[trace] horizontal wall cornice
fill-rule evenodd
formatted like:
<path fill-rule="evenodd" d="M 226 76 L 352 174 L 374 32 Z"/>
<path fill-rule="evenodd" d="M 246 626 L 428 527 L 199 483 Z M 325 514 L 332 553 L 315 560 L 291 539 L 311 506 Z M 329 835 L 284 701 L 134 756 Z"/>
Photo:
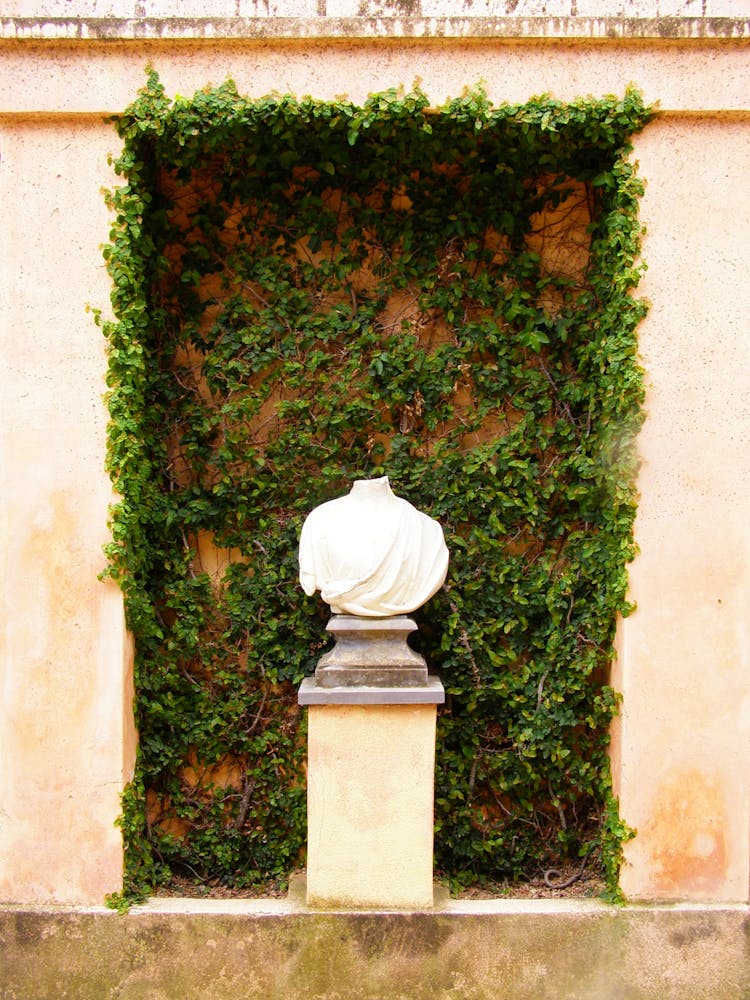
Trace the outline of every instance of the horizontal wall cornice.
<path fill-rule="evenodd" d="M 427 16 L 387 17 L 373 15 L 358 17 L 268 17 L 194 18 L 0 17 L 0 39 L 22 42 L 32 40 L 97 41 L 299 39 L 420 39 L 481 39 L 621 41 L 738 41 L 750 39 L 750 18 L 708 17 L 668 17 L 646 18 L 610 17 L 431 17 Z"/>

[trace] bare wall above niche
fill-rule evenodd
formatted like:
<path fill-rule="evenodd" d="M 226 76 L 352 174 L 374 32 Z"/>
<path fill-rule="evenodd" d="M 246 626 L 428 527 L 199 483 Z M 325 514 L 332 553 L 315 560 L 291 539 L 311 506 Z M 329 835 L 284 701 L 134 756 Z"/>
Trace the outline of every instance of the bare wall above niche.
<path fill-rule="evenodd" d="M 12 38 L 8 21 L 0 20 L 0 31 L 6 29 L 5 41 L 0 40 L 0 114 L 12 117 L 30 115 L 113 115 L 128 105 L 144 82 L 144 67 L 150 62 L 158 71 L 168 95 L 190 95 L 210 83 L 216 85 L 231 77 L 241 94 L 254 98 L 275 92 L 334 99 L 343 93 L 356 103 L 365 101 L 368 95 L 399 84 L 408 87 L 416 80 L 435 108 L 461 94 L 466 86 L 482 81 L 493 103 L 523 103 L 533 94 L 548 93 L 565 102 L 586 95 L 619 94 L 634 82 L 648 103 L 657 103 L 662 113 L 744 116 L 750 112 L 750 91 L 746 85 L 750 70 L 750 18 L 745 37 L 732 39 L 610 38 L 603 34 L 567 38 L 515 37 L 477 33 L 482 24 L 467 24 L 474 36 L 354 35 L 363 26 L 355 19 L 345 22 L 269 21 L 264 35 L 260 19 L 250 23 L 255 35 L 207 35 L 207 22 L 200 22 L 202 35 L 135 36 L 155 22 L 117 22 L 131 32 L 130 36 L 84 36 L 93 22 L 64 22 L 79 35 L 65 39 L 60 24 L 53 25 L 58 34 L 48 39 L 24 34 L 22 44 Z M 197 22 L 158 22 L 172 32 Z M 221 24 L 246 30 L 248 22 L 235 19 Z M 340 34 L 324 37 L 327 26 Z M 318 31 L 318 35 L 303 36 L 302 30 Z"/>

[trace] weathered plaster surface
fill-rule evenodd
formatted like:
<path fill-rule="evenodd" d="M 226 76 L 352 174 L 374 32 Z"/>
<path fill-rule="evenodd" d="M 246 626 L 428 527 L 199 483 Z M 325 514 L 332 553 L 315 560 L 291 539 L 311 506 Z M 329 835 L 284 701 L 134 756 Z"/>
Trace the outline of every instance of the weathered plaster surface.
<path fill-rule="evenodd" d="M 524 102 L 535 94 L 547 92 L 565 101 L 589 94 L 621 93 L 634 81 L 647 99 L 665 111 L 750 111 L 750 46 L 734 42 L 725 46 L 687 44 L 674 47 L 618 45 L 593 46 L 560 43 L 552 49 L 543 43 L 511 44 L 500 42 L 415 42 L 395 44 L 314 41 L 305 42 L 224 44 L 217 42 L 76 44 L 0 43 L 0 114 L 112 114 L 127 106 L 144 82 L 147 62 L 156 68 L 168 94 L 191 94 L 208 83 L 216 85 L 231 77 L 242 93 L 258 98 L 273 91 L 333 99 L 345 92 L 353 101 L 364 101 L 369 93 L 401 84 L 409 88 L 416 78 L 436 106 L 462 93 L 465 87 L 482 81 L 494 102 Z"/>
<path fill-rule="evenodd" d="M 24 18 L 41 22 L 56 19 L 123 19 L 140 20 L 200 18 L 225 19 L 252 18 L 272 19 L 289 18 L 340 18 L 357 19 L 364 25 L 368 20 L 380 18 L 408 19 L 421 17 L 474 19 L 485 18 L 503 18 L 521 25 L 531 19 L 546 20 L 598 18 L 649 21 L 672 18 L 693 22 L 703 19 L 748 17 L 749 12 L 745 0 L 212 0 L 208 5 L 200 0 L 97 0 L 5 0 L 2 13 L 5 17 Z"/>
<path fill-rule="evenodd" d="M 108 127 L 92 124 L 82 145 L 67 124 L 5 124 L 0 131 L 0 202 L 3 206 L 0 252 L 0 460 L 3 480 L 0 495 L 0 603 L 0 899 L 43 901 L 95 901 L 119 886 L 121 877 L 120 837 L 113 825 L 133 749 L 132 714 L 124 705 L 129 669 L 120 593 L 113 584 L 100 583 L 110 491 L 104 473 L 104 345 L 85 304 L 107 303 L 108 283 L 96 247 L 107 235 L 107 217 L 99 192 L 111 138 Z"/>
<path fill-rule="evenodd" d="M 421 6 L 417 3 L 374 3 L 363 13 L 350 5 L 332 0 L 322 14 L 304 6 L 313 0 L 301 0 L 299 5 L 291 4 L 282 12 L 272 5 L 238 6 L 237 16 L 215 9 L 209 16 L 189 3 L 180 7 L 177 17 L 148 13 L 70 16 L 30 16 L 0 15 L 0 38 L 19 40 L 150 40 L 313 39 L 504 38 L 518 40 L 541 39 L 562 39 L 595 41 L 664 39 L 722 40 L 750 38 L 749 11 L 707 14 L 703 12 L 665 11 L 645 16 L 608 10 L 606 5 L 592 3 L 573 16 L 555 11 L 544 14 L 511 15 L 489 3 L 463 7 L 452 0 L 427 0 Z"/>
<path fill-rule="evenodd" d="M 647 420 L 638 443 L 644 460 L 640 480 L 641 498 L 636 534 L 642 552 L 632 567 L 631 590 L 639 610 L 624 623 L 618 681 L 625 694 L 621 734 L 621 802 L 625 817 L 640 833 L 628 848 L 623 887 L 633 896 L 747 899 L 748 787 L 750 752 L 750 627 L 750 411 L 747 404 L 750 363 L 750 240 L 750 193 L 742 180 L 750 170 L 750 122 L 660 120 L 651 125 L 638 140 L 635 152 L 648 185 L 641 212 L 648 231 L 642 251 L 649 267 L 641 291 L 653 304 L 641 331 L 641 350 L 648 377 Z"/>
<path fill-rule="evenodd" d="M 621 628 L 617 684 L 624 693 L 623 716 L 614 744 L 614 773 L 626 818 L 639 832 L 628 848 L 623 885 L 636 898 L 747 899 L 750 742 L 748 456 L 750 212 L 746 180 L 750 166 L 750 49 L 746 43 L 558 41 L 475 39 L 280 40 L 271 36 L 256 41 L 0 42 L 0 312 L 3 364 L 0 373 L 0 450 L 4 487 L 0 502 L 3 613 L 0 642 L 0 898 L 30 903 L 44 900 L 94 902 L 120 885 L 121 845 L 113 822 L 119 811 L 117 793 L 130 768 L 133 739 L 121 603 L 115 588 L 98 582 L 110 495 L 104 468 L 104 344 L 84 305 L 107 306 L 108 283 L 98 245 L 107 239 L 107 218 L 99 188 L 114 183 L 105 159 L 119 144 L 102 116 L 125 108 L 143 82 L 146 62 L 154 63 L 169 93 L 187 93 L 231 75 L 250 97 L 278 90 L 330 98 L 347 91 L 352 99 L 418 78 L 436 105 L 482 79 L 493 101 L 523 101 L 544 90 L 562 99 L 621 91 L 632 81 L 667 112 L 636 139 L 635 155 L 649 184 L 641 213 L 649 230 L 643 253 L 650 267 L 642 291 L 653 303 L 641 340 L 649 387 L 646 422 L 639 444 L 644 460 L 637 534 L 642 553 L 631 568 L 632 593 L 640 608 Z M 669 983 L 681 982 L 676 964 L 661 970 Z M 612 996 L 685 995 L 617 992 Z"/>
<path fill-rule="evenodd" d="M 78 1000 L 83 997 L 116 997 L 120 1000 L 236 1000 L 384 1000 L 610 1000 L 744 1000 L 750 993 L 750 954 L 748 950 L 748 914 L 745 907 L 609 908 L 596 902 L 510 901 L 452 903 L 441 913 L 411 912 L 313 913 L 293 908 L 287 901 L 208 901 L 201 904 L 159 900 L 127 915 L 89 911 L 0 910 L 0 989 L 4 1000 Z"/>

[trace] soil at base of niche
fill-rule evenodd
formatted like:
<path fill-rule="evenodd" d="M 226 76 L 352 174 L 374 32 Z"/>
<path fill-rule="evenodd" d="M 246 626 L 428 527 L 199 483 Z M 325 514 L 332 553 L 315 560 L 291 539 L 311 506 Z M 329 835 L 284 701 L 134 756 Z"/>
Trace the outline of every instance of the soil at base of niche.
<path fill-rule="evenodd" d="M 552 886 L 546 884 L 543 876 L 519 883 L 497 882 L 488 882 L 450 893 L 453 899 L 475 899 L 520 898 L 524 899 L 559 898 L 599 898 L 605 893 L 605 882 L 596 872 L 585 872 L 568 886 L 564 884 L 578 874 L 581 865 L 561 866 L 548 876 Z M 288 890 L 286 883 L 273 881 L 260 886 L 241 888 L 228 887 L 215 878 L 203 882 L 178 876 L 174 876 L 168 883 L 155 891 L 153 895 L 161 897 L 184 897 L 226 899 L 231 898 L 285 898 Z"/>

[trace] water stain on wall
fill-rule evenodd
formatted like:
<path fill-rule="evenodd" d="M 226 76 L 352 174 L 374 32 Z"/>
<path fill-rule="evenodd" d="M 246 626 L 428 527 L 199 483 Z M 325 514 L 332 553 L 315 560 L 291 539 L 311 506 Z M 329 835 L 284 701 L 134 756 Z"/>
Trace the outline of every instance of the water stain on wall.
<path fill-rule="evenodd" d="M 652 887 L 662 893 L 680 895 L 696 889 L 709 893 L 720 887 L 726 877 L 727 855 L 724 833 L 727 823 L 726 804 L 722 790 L 715 781 L 698 769 L 674 770 L 667 780 L 662 783 L 656 795 L 650 820 L 643 828 L 644 836 L 651 845 Z"/>

